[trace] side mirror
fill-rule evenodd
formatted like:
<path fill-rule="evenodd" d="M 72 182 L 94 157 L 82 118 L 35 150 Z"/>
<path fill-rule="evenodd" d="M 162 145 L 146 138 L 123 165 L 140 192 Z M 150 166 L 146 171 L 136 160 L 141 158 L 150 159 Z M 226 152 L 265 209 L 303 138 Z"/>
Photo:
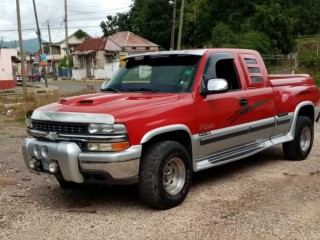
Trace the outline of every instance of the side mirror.
<path fill-rule="evenodd" d="M 210 79 L 206 81 L 203 78 L 204 84 L 201 84 L 201 92 L 200 90 L 201 95 L 205 96 L 209 94 L 222 93 L 227 92 L 228 90 L 228 84 L 226 80 L 224 79 L 217 78 L 215 79 Z"/>

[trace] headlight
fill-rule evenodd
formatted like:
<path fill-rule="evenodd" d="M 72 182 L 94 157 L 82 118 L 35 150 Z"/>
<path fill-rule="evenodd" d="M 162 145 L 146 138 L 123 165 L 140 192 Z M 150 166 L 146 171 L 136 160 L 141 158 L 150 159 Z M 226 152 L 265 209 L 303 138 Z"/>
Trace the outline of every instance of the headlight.
<path fill-rule="evenodd" d="M 32 128 L 33 127 L 31 118 L 27 118 L 26 117 L 25 122 L 27 128 Z"/>
<path fill-rule="evenodd" d="M 95 124 L 89 124 L 88 130 L 89 134 L 126 134 L 127 132 L 125 125 L 121 124 L 113 124 L 115 125 L 107 124 L 99 124 L 93 123 Z"/>
<path fill-rule="evenodd" d="M 102 152 L 117 151 L 121 151 L 126 149 L 129 148 L 129 143 L 127 142 L 120 142 L 116 143 L 88 143 L 87 148 L 89 151 L 98 152 Z"/>
<path fill-rule="evenodd" d="M 33 126 L 32 127 L 32 122 L 31 117 L 33 113 L 33 110 L 29 110 L 25 115 L 25 123 L 27 128 L 32 128 Z"/>

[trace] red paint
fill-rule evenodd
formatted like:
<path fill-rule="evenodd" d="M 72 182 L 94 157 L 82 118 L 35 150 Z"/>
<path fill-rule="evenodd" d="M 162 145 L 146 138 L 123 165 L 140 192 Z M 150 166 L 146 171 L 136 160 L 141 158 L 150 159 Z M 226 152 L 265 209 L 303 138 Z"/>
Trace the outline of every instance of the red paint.
<path fill-rule="evenodd" d="M 15 87 L 16 83 L 16 81 L 12 80 L 0 80 L 0 89 L 10 89 Z"/>
<path fill-rule="evenodd" d="M 186 126 L 192 134 L 197 134 L 271 118 L 278 114 L 294 112 L 298 103 L 309 101 L 315 106 L 319 106 L 319 90 L 315 85 L 313 79 L 306 75 L 268 75 L 265 65 L 259 53 L 251 50 L 229 49 L 209 49 L 203 55 L 199 64 L 192 93 L 169 94 L 161 93 L 114 93 L 110 94 L 104 93 L 90 94 L 64 99 L 58 103 L 54 103 L 39 109 L 41 111 L 80 112 L 87 113 L 104 113 L 113 115 L 117 123 L 124 123 L 127 127 L 131 145 L 140 144 L 141 140 L 145 134 L 155 129 L 166 126 L 178 124 Z M 240 90 L 204 96 L 200 95 L 200 86 L 204 69 L 209 56 L 218 53 L 227 53 L 232 55 L 241 86 Z M 247 70 L 251 67 L 260 68 L 260 73 L 251 73 Z M 261 78 L 261 82 L 251 82 L 252 77 Z M 248 103 L 244 106 L 240 106 L 239 102 L 244 99 Z M 251 63 L 245 62 L 247 58 L 253 59 L 257 62 Z"/>

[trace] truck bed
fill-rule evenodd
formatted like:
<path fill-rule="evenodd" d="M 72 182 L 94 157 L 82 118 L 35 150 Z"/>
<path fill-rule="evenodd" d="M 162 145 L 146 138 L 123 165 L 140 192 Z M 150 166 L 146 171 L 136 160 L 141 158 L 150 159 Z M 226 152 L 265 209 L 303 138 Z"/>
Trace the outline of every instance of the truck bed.
<path fill-rule="evenodd" d="M 307 74 L 276 74 L 272 75 L 269 75 L 269 80 L 272 86 L 274 87 L 279 86 L 298 85 L 314 85 L 314 79 Z"/>

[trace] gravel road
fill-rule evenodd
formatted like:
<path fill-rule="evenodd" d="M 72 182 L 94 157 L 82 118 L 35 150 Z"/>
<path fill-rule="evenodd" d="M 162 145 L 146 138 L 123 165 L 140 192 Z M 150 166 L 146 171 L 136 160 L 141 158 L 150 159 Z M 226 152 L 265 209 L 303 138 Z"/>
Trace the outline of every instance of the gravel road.
<path fill-rule="evenodd" d="M 190 239 L 218 239 L 229 240 L 296 239 L 320 240 L 320 150 L 320 126 L 316 126 L 314 147 L 307 161 L 293 162 L 285 160 L 280 147 L 274 147 L 250 158 L 195 174 L 193 184 L 188 196 L 183 204 L 173 209 L 162 211 L 150 209 L 141 202 L 136 186 L 116 187 L 83 187 L 72 190 L 62 190 L 56 185 L 48 183 L 40 176 L 29 173 L 23 162 L 20 146 L 25 133 L 22 125 L 0 118 L 0 240 L 55 239 Z"/>

